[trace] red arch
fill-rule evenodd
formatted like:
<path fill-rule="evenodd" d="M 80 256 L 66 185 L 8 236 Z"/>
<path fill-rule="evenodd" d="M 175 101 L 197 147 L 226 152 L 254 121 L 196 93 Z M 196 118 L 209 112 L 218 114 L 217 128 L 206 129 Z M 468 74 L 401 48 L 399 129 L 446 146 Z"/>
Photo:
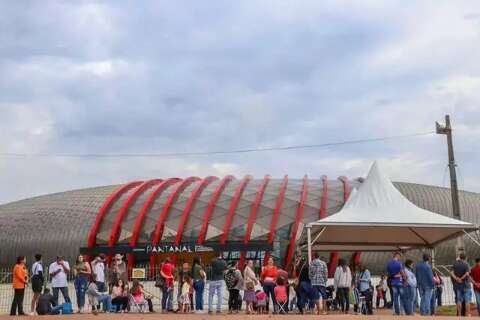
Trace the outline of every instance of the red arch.
<path fill-rule="evenodd" d="M 303 216 L 304 209 L 307 198 L 308 192 L 308 178 L 306 174 L 303 180 L 303 184 L 301 196 L 299 205 L 297 209 L 295 221 L 293 227 L 290 241 L 285 262 L 285 269 L 288 269 L 291 263 L 293 256 L 296 240 L 297 235 L 300 223 Z"/>
<path fill-rule="evenodd" d="M 281 208 L 285 197 L 285 194 L 288 183 L 288 175 L 285 175 L 281 185 L 280 186 L 279 193 L 277 197 L 275 207 L 272 218 L 272 221 L 269 234 L 268 237 L 268 242 L 269 244 L 273 244 L 274 239 L 275 235 Z M 270 256 L 270 252 L 266 252 L 265 255 L 264 260 L 264 264 L 267 263 Z"/>
<path fill-rule="evenodd" d="M 252 180 L 252 176 L 248 175 L 247 174 L 240 182 L 235 192 L 227 214 L 226 220 L 223 229 L 223 233 L 220 239 L 220 244 L 225 244 L 227 239 L 228 239 L 229 230 L 232 222 L 235 211 L 236 208 L 243 192 L 247 184 Z"/>
<path fill-rule="evenodd" d="M 162 192 L 170 186 L 182 180 L 178 178 L 170 178 L 160 183 L 149 195 L 142 207 L 142 208 L 137 216 L 133 229 L 132 234 L 129 245 L 134 248 L 137 244 L 140 233 L 143 226 L 144 220 L 148 212 L 153 205 L 155 201 Z M 134 256 L 130 254 L 128 257 L 128 268 L 130 271 L 133 267 L 135 260 Z"/>
<path fill-rule="evenodd" d="M 332 252 L 330 256 L 329 269 L 329 275 L 331 278 L 334 274 L 338 261 L 338 252 Z M 350 194 L 350 190 L 348 178 L 344 176 L 342 176 L 338 178 L 343 184 L 344 203 L 347 201 Z"/>
<path fill-rule="evenodd" d="M 213 176 L 209 176 L 204 178 L 192 192 L 188 200 L 185 208 L 180 219 L 175 240 L 175 244 L 178 245 L 181 243 L 182 238 L 184 229 L 188 221 L 189 215 L 194 204 L 198 197 L 209 184 L 218 179 L 217 177 Z M 172 260 L 175 265 L 176 255 L 174 255 Z"/>
<path fill-rule="evenodd" d="M 90 230 L 89 235 L 87 241 L 87 247 L 90 248 L 96 245 L 96 238 L 102 222 L 105 216 L 114 203 L 116 201 L 125 193 L 131 189 L 140 185 L 143 181 L 134 181 L 126 184 L 122 186 L 113 192 L 106 200 L 103 205 L 100 209 L 96 217 L 95 221 Z"/>
<path fill-rule="evenodd" d="M 216 203 L 218 200 L 221 194 L 225 188 L 231 181 L 235 179 L 233 175 L 228 175 L 223 178 L 215 190 L 212 194 L 205 212 L 203 221 L 202 225 L 197 242 L 200 245 L 204 243 L 206 236 L 208 228 L 208 224 L 215 208 Z"/>
<path fill-rule="evenodd" d="M 118 238 L 121 227 L 122 222 L 130 207 L 143 192 L 149 188 L 154 185 L 162 182 L 162 179 L 153 179 L 144 182 L 136 188 L 136 190 L 130 194 L 128 198 L 125 200 L 116 217 L 113 224 L 108 244 L 109 247 L 113 246 L 116 242 Z"/>
<path fill-rule="evenodd" d="M 154 233 L 152 237 L 151 245 L 156 245 L 160 242 L 163 232 L 164 224 L 168 216 L 169 211 L 171 206 L 176 200 L 181 192 L 182 192 L 190 185 L 195 182 L 201 179 L 197 177 L 188 177 L 180 183 L 178 187 L 170 194 L 160 213 L 159 218 L 157 221 Z M 152 271 L 154 268 L 154 258 L 155 257 L 151 256 L 150 260 L 150 264 Z"/>
<path fill-rule="evenodd" d="M 322 176 L 322 190 L 321 203 L 320 207 L 319 218 L 322 219 L 326 217 L 328 205 L 328 179 L 326 175 Z"/>
<path fill-rule="evenodd" d="M 257 211 L 263 198 L 264 193 L 270 179 L 270 175 L 266 175 L 263 180 L 258 190 L 254 201 L 252 205 L 247 225 L 246 232 L 244 238 L 244 244 L 248 244 L 250 240 L 253 227 L 255 220 L 256 222 Z M 240 257 L 240 262 L 239 264 L 242 269 L 245 260 L 245 256 L 246 252 L 242 250 Z"/>

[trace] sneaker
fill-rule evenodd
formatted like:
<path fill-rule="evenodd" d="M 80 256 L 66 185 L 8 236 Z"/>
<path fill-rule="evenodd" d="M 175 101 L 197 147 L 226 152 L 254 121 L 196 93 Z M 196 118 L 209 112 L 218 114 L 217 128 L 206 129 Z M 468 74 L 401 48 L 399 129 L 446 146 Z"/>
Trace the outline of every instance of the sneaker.
<path fill-rule="evenodd" d="M 212 311 L 208 311 L 208 314 L 211 315 L 214 313 Z"/>
<path fill-rule="evenodd" d="M 216 311 L 217 316 L 218 315 L 222 314 L 222 312 L 220 311 Z"/>
<path fill-rule="evenodd" d="M 30 312 L 29 314 L 30 316 L 34 316 L 36 314 L 34 312 Z"/>

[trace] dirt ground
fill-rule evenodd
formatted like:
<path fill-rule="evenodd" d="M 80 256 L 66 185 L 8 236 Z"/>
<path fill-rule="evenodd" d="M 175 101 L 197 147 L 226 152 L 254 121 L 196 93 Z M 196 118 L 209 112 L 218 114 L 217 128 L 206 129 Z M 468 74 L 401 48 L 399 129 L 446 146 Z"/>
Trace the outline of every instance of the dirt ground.
<path fill-rule="evenodd" d="M 329 318 L 332 320 L 336 320 L 351 319 L 351 320 L 364 318 L 372 320 L 377 319 L 399 319 L 403 317 L 393 316 L 390 311 L 384 310 L 371 316 L 350 315 L 332 314 L 325 316 L 303 315 L 292 314 L 288 315 L 244 315 L 246 314 L 232 315 L 225 314 L 212 316 L 205 314 L 200 315 L 192 314 L 163 314 L 159 313 L 147 314 L 136 314 L 132 313 L 128 314 L 100 314 L 96 316 L 91 314 L 72 315 L 64 316 L 49 316 L 23 317 L 26 318 L 55 319 L 84 320 L 123 319 L 153 319 L 176 320 L 206 320 L 210 319 L 217 320 L 224 320 L 228 319 L 235 320 L 254 319 L 263 320 L 267 320 L 275 318 L 284 318 L 289 320 L 312 319 L 317 319 L 321 317 Z M 0 315 L 0 320 L 12 319 L 12 317 L 5 315 Z M 453 317 L 442 317 L 436 316 L 435 319 L 441 319 L 443 318 L 450 319 Z M 410 319 L 413 317 L 405 317 L 406 319 Z"/>

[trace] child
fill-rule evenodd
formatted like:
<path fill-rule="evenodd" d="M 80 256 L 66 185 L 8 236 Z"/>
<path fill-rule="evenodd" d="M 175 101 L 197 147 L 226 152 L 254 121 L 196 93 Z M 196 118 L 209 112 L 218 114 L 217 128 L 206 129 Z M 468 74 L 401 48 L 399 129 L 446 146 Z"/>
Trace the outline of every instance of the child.
<path fill-rule="evenodd" d="M 138 280 L 134 280 L 130 292 L 132 296 L 134 301 L 139 307 L 141 312 L 144 312 L 147 307 L 149 304 L 145 296 L 145 294 L 141 285 Z"/>
<path fill-rule="evenodd" d="M 255 286 L 253 281 L 250 281 L 246 283 L 246 289 L 244 293 L 244 299 L 246 303 L 246 314 L 252 314 L 254 313 L 254 309 L 253 307 L 254 305 L 257 301 L 256 297 Z"/>
<path fill-rule="evenodd" d="M 274 288 L 274 292 L 276 300 L 279 306 L 280 312 L 280 314 L 284 314 L 287 313 L 287 306 L 288 302 L 287 293 L 287 288 L 285 285 L 285 279 L 282 277 L 278 277 L 277 280 L 276 287 Z"/>
<path fill-rule="evenodd" d="M 183 283 L 181 289 L 181 297 L 180 295 L 182 310 L 180 310 L 184 313 L 190 313 L 190 294 L 191 286 L 190 284 L 191 280 L 190 276 L 186 275 L 185 274 L 183 281 Z"/>
<path fill-rule="evenodd" d="M 257 312 L 258 314 L 262 314 L 266 313 L 266 310 L 267 296 L 263 290 L 257 290 L 256 292 L 257 308 Z"/>

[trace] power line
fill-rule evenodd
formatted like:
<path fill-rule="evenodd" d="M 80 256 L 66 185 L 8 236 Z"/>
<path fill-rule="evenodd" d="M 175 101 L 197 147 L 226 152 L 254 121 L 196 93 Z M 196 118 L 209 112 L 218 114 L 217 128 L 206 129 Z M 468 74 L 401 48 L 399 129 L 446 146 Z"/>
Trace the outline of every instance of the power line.
<path fill-rule="evenodd" d="M 156 153 L 120 153 L 116 154 L 88 153 L 83 154 L 69 153 L 0 153 L 0 157 L 57 157 L 80 158 L 131 158 L 154 157 L 173 157 L 196 156 L 231 154 L 276 151 L 283 151 L 321 148 L 345 145 L 349 145 L 384 141 L 398 139 L 430 135 L 435 133 L 435 131 L 429 131 L 429 132 L 392 136 L 388 136 L 376 138 L 352 140 L 319 144 L 303 145 L 252 148 L 232 150 L 207 151 L 191 152 Z"/>

